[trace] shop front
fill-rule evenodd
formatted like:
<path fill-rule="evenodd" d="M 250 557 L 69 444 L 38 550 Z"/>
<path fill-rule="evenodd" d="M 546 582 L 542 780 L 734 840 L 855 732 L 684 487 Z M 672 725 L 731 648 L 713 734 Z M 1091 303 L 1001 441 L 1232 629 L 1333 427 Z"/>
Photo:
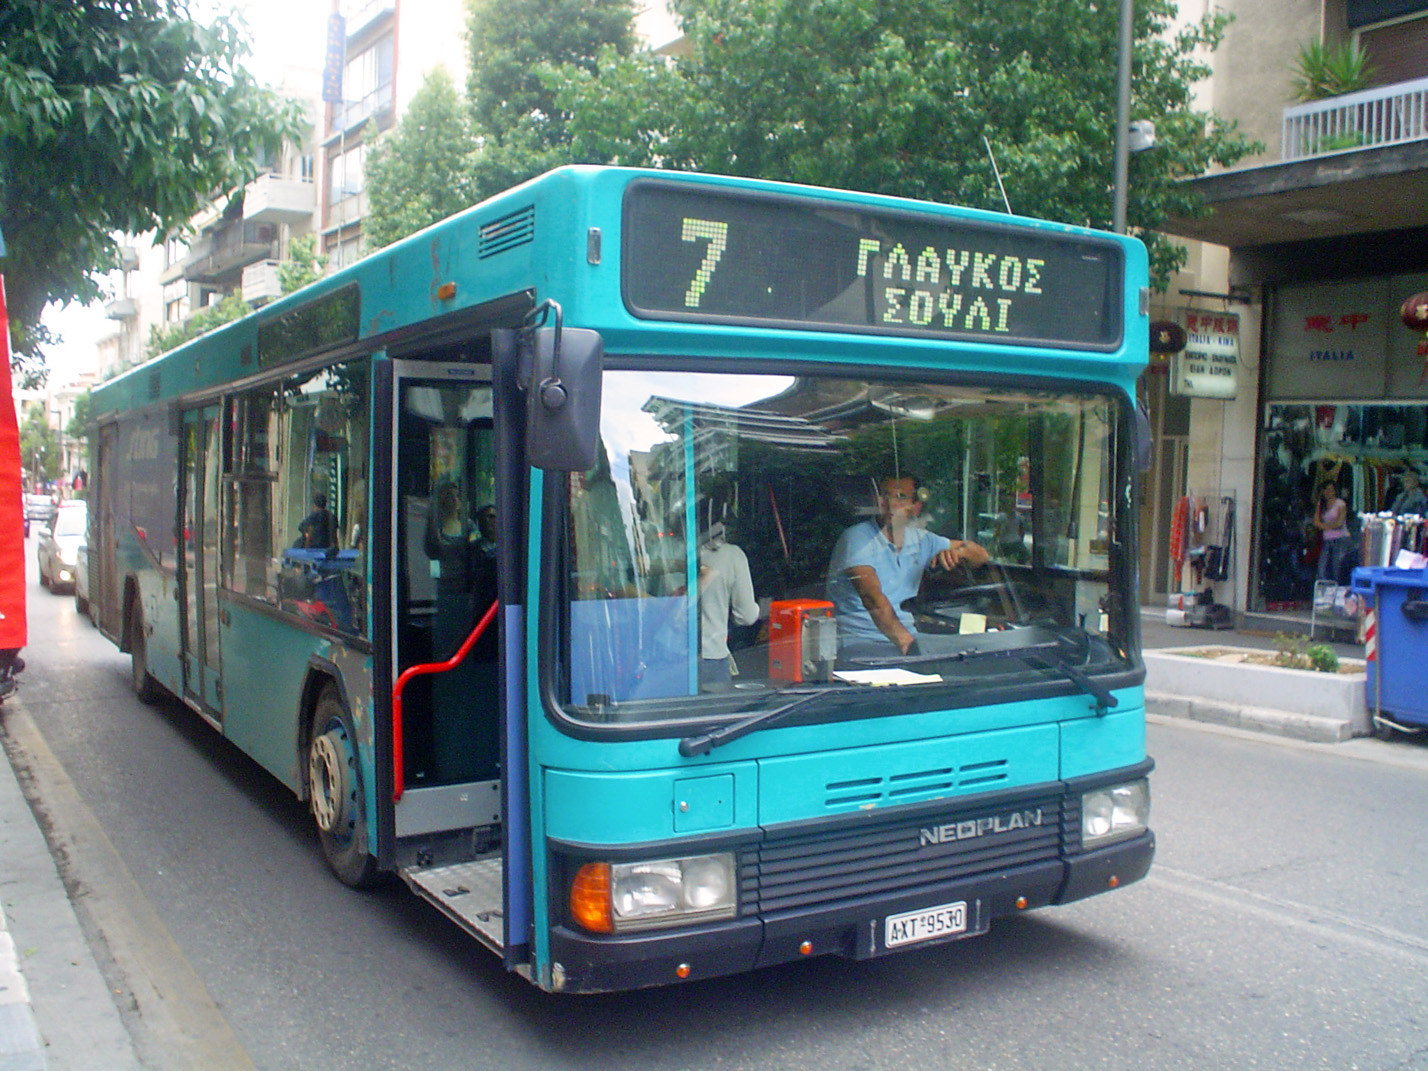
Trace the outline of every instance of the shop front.
<path fill-rule="evenodd" d="M 1253 539 L 1247 610 L 1270 613 L 1305 611 L 1313 606 L 1316 579 L 1347 583 L 1348 572 L 1358 563 L 1362 528 L 1379 514 L 1428 513 L 1428 502 L 1411 494 L 1418 482 L 1428 484 L 1428 359 L 1418 353 L 1423 334 L 1404 327 L 1398 312 L 1408 296 L 1428 289 L 1428 274 L 1417 273 L 1266 287 Z M 1327 496 L 1330 490 L 1344 505 L 1342 522 Z M 1329 545 L 1344 537 L 1348 545 Z"/>

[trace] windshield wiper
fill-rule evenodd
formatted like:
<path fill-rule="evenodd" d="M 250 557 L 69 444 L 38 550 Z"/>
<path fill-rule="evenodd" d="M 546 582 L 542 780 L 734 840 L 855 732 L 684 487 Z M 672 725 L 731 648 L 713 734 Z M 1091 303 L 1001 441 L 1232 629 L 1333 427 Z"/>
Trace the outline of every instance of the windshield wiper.
<path fill-rule="evenodd" d="M 756 730 L 767 727 L 808 704 L 813 700 L 835 691 L 845 691 L 849 687 L 845 685 L 830 685 L 802 695 L 796 699 L 730 724 L 682 739 L 677 747 L 683 757 L 693 757 L 709 753 L 714 748 L 732 742 Z"/>
<path fill-rule="evenodd" d="M 1000 658 L 1020 660 L 1031 666 L 1058 673 L 1096 701 L 1098 716 L 1103 716 L 1118 705 L 1111 691 L 1094 681 L 1068 661 L 1073 655 L 1069 648 L 1077 645 L 1059 632 L 1042 626 L 1031 626 L 1025 628 L 941 638 L 948 649 L 927 654 L 857 659 L 860 665 L 898 667 L 944 663 L 960 663 Z"/>
<path fill-rule="evenodd" d="M 1077 686 L 1081 691 L 1095 699 L 1097 716 L 1104 716 L 1117 706 L 1117 701 L 1110 690 L 1092 680 L 1081 671 L 1068 663 L 1063 655 L 1047 659 L 1036 657 L 1027 660 L 1032 664 L 1050 669 L 1060 674 Z"/>

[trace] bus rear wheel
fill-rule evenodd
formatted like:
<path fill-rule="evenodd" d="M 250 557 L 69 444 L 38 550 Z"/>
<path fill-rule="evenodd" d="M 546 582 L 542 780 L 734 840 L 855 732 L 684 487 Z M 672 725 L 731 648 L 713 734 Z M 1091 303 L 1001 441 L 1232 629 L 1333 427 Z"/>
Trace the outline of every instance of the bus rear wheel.
<path fill-rule="evenodd" d="M 143 702 L 149 704 L 156 702 L 160 694 L 160 685 L 147 669 L 147 644 L 142 615 L 136 600 L 130 607 L 130 631 L 131 678 L 136 696 Z"/>
<path fill-rule="evenodd" d="M 376 877 L 376 863 L 367 846 L 367 825 L 361 778 L 351 719 L 334 685 L 326 685 L 319 697 L 313 712 L 311 741 L 308 750 L 308 772 L 310 805 L 325 860 L 338 879 L 353 888 L 371 885 Z"/>

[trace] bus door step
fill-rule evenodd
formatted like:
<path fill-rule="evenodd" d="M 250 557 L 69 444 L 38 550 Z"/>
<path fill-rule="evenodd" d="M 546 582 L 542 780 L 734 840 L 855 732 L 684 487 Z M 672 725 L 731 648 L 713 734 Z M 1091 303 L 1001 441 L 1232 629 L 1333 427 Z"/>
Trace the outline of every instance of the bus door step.
<path fill-rule="evenodd" d="M 502 857 L 497 855 L 486 859 L 426 868 L 408 867 L 401 871 L 403 879 L 420 895 L 433 904 L 465 930 L 496 952 L 502 952 L 504 928 L 502 876 Z"/>

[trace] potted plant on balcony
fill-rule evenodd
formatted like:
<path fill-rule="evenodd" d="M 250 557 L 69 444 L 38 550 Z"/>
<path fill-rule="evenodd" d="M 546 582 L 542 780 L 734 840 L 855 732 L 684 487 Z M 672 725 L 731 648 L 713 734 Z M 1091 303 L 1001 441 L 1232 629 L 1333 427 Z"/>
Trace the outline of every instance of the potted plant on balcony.
<path fill-rule="evenodd" d="M 1299 55 L 1292 70 L 1292 99 L 1301 103 L 1309 103 L 1359 91 L 1371 87 L 1375 72 L 1366 54 L 1354 40 L 1331 45 L 1318 41 L 1301 45 Z M 1365 144 L 1364 132 L 1355 129 L 1312 137 L 1305 148 L 1308 155 L 1358 147 Z"/>

